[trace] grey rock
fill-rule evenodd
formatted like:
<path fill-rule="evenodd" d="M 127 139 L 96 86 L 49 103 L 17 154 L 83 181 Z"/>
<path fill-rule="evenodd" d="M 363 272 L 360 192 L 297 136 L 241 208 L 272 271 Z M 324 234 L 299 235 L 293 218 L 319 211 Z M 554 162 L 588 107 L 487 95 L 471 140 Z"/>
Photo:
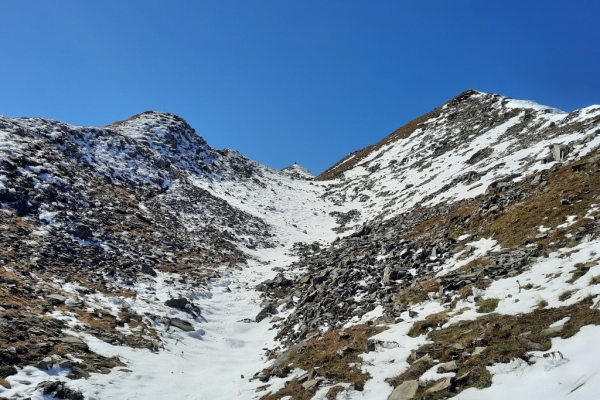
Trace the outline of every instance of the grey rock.
<path fill-rule="evenodd" d="M 174 299 L 170 299 L 165 302 L 165 305 L 172 308 L 182 309 L 186 309 L 186 306 L 190 303 L 188 299 L 181 297 L 180 298 Z"/>
<path fill-rule="evenodd" d="M 308 390 L 315 389 L 318 387 L 319 383 L 319 381 L 314 379 L 310 380 L 308 380 L 302 384 L 303 389 Z"/>
<path fill-rule="evenodd" d="M 142 264 L 141 271 L 144 274 L 149 275 L 153 277 L 156 277 L 157 275 L 156 271 L 150 266 L 147 264 Z"/>
<path fill-rule="evenodd" d="M 76 236 L 82 239 L 88 239 L 93 233 L 91 228 L 87 225 L 81 224 L 77 224 L 71 229 L 71 233 Z"/>
<path fill-rule="evenodd" d="M 437 383 L 425 391 L 425 393 L 434 393 L 442 391 L 448 389 L 452 387 L 452 378 L 446 378 L 441 380 Z"/>
<path fill-rule="evenodd" d="M 193 331 L 195 330 L 192 324 L 186 321 L 182 320 L 178 318 L 170 318 L 170 324 L 184 331 L 189 332 Z"/>
<path fill-rule="evenodd" d="M 405 381 L 394 389 L 390 395 L 389 394 L 388 400 L 410 400 L 415 396 L 418 389 L 419 385 L 417 380 L 408 380 L 410 381 Z"/>
<path fill-rule="evenodd" d="M 456 361 L 455 362 L 454 360 L 449 362 L 443 363 L 438 366 L 438 373 L 443 373 L 454 372 L 458 370 L 459 368 Z"/>
<path fill-rule="evenodd" d="M 540 334 L 542 336 L 548 336 L 555 335 L 563 331 L 564 327 L 564 323 L 563 325 L 555 326 L 556 327 L 547 328 L 541 331 Z"/>
<path fill-rule="evenodd" d="M 61 295 L 55 294 L 50 294 L 52 295 L 47 295 L 46 297 L 50 303 L 50 304 L 55 305 L 57 305 L 64 304 L 66 300 L 66 297 Z"/>
<path fill-rule="evenodd" d="M 276 315 L 278 312 L 274 304 L 269 304 L 261 310 L 257 316 L 255 317 L 256 322 L 260 322 L 264 319 L 270 316 Z"/>

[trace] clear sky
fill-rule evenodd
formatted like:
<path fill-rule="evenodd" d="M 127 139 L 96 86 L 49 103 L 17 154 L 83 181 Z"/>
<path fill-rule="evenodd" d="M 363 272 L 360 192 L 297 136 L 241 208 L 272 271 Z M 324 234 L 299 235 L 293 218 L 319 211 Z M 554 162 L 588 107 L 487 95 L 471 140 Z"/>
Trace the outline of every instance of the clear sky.
<path fill-rule="evenodd" d="M 212 146 L 233 148 L 268 166 L 282 168 L 296 161 L 317 174 L 350 152 L 378 141 L 400 126 L 434 108 L 468 88 L 532 100 L 569 111 L 600 102 L 600 2 L 596 0 L 490 1 L 471 0 L 316 1 L 254 0 L 32 1 L 0 1 L 0 114 L 11 116 L 42 116 L 81 125 L 104 125 L 146 110 L 169 111 L 184 117 Z"/>

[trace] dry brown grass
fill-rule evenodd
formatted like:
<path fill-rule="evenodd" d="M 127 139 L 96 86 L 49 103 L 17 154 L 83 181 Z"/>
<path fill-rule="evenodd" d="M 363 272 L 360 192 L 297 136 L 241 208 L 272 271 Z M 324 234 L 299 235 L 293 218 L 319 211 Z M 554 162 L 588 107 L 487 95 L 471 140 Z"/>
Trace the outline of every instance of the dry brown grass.
<path fill-rule="evenodd" d="M 452 396 L 469 387 L 486 387 L 491 385 L 491 376 L 485 367 L 490 364 L 501 362 L 505 363 L 515 358 L 520 358 L 528 362 L 532 343 L 547 350 L 551 345 L 551 337 L 568 338 L 577 333 L 583 325 L 600 325 L 600 311 L 590 308 L 593 303 L 593 298 L 589 297 L 580 302 L 567 307 L 537 309 L 530 313 L 518 315 L 507 315 L 489 314 L 472 321 L 462 321 L 445 328 L 430 331 L 427 336 L 431 342 L 419 348 L 415 353 L 420 355 L 429 354 L 431 358 L 444 362 L 455 360 L 459 361 L 460 367 L 457 376 L 470 372 L 466 381 L 460 384 L 458 392 L 446 395 Z M 388 382 L 395 386 L 406 380 L 419 378 L 431 365 L 419 365 L 415 363 L 404 373 Z M 571 317 L 562 331 L 551 334 L 540 334 L 547 326 L 567 316 Z M 477 356 L 463 357 L 463 351 L 471 353 L 476 346 L 486 347 L 485 351 Z M 421 398 L 424 391 L 419 391 L 417 398 Z"/>
<path fill-rule="evenodd" d="M 444 216 L 437 216 L 421 223 L 403 237 L 407 239 L 421 237 L 431 231 L 445 229 L 454 239 L 464 233 L 479 231 L 479 237 L 494 237 L 504 248 L 512 248 L 521 246 L 528 240 L 545 246 L 554 241 L 556 246 L 573 245 L 577 243 L 574 239 L 567 238 L 565 234 L 594 222 L 584 217 L 600 193 L 600 174 L 596 172 L 598 165 L 592 158 L 594 153 L 578 162 L 577 172 L 570 163 L 555 170 L 546 172 L 547 186 L 534 188 L 530 186 L 531 176 L 519 184 L 527 196 L 524 200 L 502 208 L 498 214 L 478 215 L 476 211 L 490 194 L 482 195 L 474 199 L 457 205 Z M 546 227 L 555 229 L 547 238 L 534 239 L 539 233 L 538 228 L 542 224 Z M 574 224 L 563 228 L 557 228 L 566 221 L 566 217 L 572 215 L 577 217 Z M 572 204 L 567 206 L 561 205 L 561 199 L 569 198 Z M 490 189 L 492 195 L 495 189 Z"/>
<path fill-rule="evenodd" d="M 498 305 L 499 301 L 499 299 L 492 298 L 490 299 L 480 299 L 476 301 L 477 306 L 477 310 L 475 310 L 479 313 L 489 313 L 495 311 Z"/>
<path fill-rule="evenodd" d="M 567 290 L 559 295 L 558 299 L 561 301 L 565 301 L 569 299 L 577 290 Z"/>
<path fill-rule="evenodd" d="M 577 215 L 577 222 L 569 227 L 556 230 L 549 238 L 538 240 L 544 244 L 562 239 L 567 232 L 578 227 L 588 224 L 590 220 L 583 219 L 596 197 L 600 192 L 600 174 L 595 172 L 597 166 L 587 160 L 582 160 L 583 167 L 578 172 L 574 172 L 571 165 L 566 165 L 548 175 L 548 185 L 542 190 L 527 198 L 521 203 L 508 208 L 506 212 L 493 220 L 486 230 L 486 236 L 494 236 L 504 247 L 508 247 L 522 244 L 525 237 L 534 237 L 540 232 L 536 230 L 540 223 L 541 217 L 544 216 L 543 224 L 547 227 L 556 227 L 564 223 L 568 215 Z M 561 199 L 569 198 L 572 204 L 567 206 L 560 205 Z M 528 179 L 523 184 L 528 185 Z"/>
<path fill-rule="evenodd" d="M 350 336 L 348 340 L 339 340 L 339 330 L 334 330 L 326 333 L 320 338 L 315 338 L 308 341 L 305 350 L 302 354 L 295 353 L 289 358 L 293 368 L 299 368 L 308 371 L 316 367 L 320 367 L 318 371 L 320 375 L 334 382 L 347 382 L 359 384 L 361 387 L 369 376 L 361 371 L 360 366 L 349 367 L 348 363 L 361 363 L 362 359 L 357 355 L 364 352 L 368 338 L 384 330 L 382 327 L 374 327 L 362 324 L 345 330 Z M 336 355 L 336 352 L 346 346 L 355 350 L 341 358 Z"/>
<path fill-rule="evenodd" d="M 287 396 L 290 396 L 294 400 L 310 400 L 314 395 L 317 389 L 310 389 L 308 390 L 304 389 L 297 379 L 293 379 L 289 384 L 275 393 L 269 393 L 266 395 L 261 397 L 261 400 L 278 400 Z"/>
<path fill-rule="evenodd" d="M 430 279 L 423 281 L 417 281 L 413 287 L 409 287 L 401 290 L 398 296 L 398 302 L 401 304 L 416 304 L 424 301 L 429 298 L 429 293 L 434 293 L 439 291 L 440 286 L 440 282 L 436 279 Z"/>
<path fill-rule="evenodd" d="M 588 272 L 590 268 L 597 265 L 597 262 L 589 262 L 585 263 L 578 263 L 574 265 L 575 269 L 572 273 L 572 275 L 570 279 L 565 282 L 569 283 L 573 283 Z"/>
<path fill-rule="evenodd" d="M 447 311 L 442 312 L 434 314 L 427 316 L 424 320 L 415 322 L 409 331 L 408 336 L 412 337 L 416 337 L 422 334 L 426 333 L 431 329 L 436 329 L 440 327 L 448 321 Z"/>
<path fill-rule="evenodd" d="M 344 387 L 340 386 L 335 386 L 331 388 L 330 388 L 326 395 L 327 400 L 335 400 L 338 394 L 345 390 Z"/>
<path fill-rule="evenodd" d="M 363 353 L 367 342 L 370 337 L 386 329 L 382 327 L 375 327 L 364 324 L 352 327 L 343 331 L 350 336 L 346 339 L 340 339 L 340 330 L 333 330 L 326 333 L 321 337 L 316 337 L 308 341 L 301 352 L 292 354 L 289 359 L 291 369 L 300 368 L 306 371 L 312 371 L 317 367 L 318 374 L 334 383 L 342 382 L 355 384 L 362 387 L 370 376 L 362 371 L 360 365 L 363 360 L 358 355 Z M 286 387 L 275 393 L 270 393 L 260 399 L 267 400 L 276 400 L 289 395 L 294 399 L 303 400 L 312 398 L 316 391 L 310 390 L 305 390 L 295 378 Z M 335 352 L 347 346 L 354 350 L 346 353 L 343 357 L 337 356 Z"/>

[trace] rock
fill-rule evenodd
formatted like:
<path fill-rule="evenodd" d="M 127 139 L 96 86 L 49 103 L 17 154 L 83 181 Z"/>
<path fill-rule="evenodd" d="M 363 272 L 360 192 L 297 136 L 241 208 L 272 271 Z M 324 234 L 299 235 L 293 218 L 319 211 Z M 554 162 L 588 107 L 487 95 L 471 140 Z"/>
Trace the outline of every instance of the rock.
<path fill-rule="evenodd" d="M 278 312 L 274 304 L 269 304 L 259 312 L 255 319 L 257 323 L 261 321 L 269 316 L 272 316 L 277 314 Z"/>
<path fill-rule="evenodd" d="M 344 346 L 343 348 L 336 351 L 336 356 L 340 358 L 342 358 L 346 355 L 355 351 L 356 350 L 348 346 Z"/>
<path fill-rule="evenodd" d="M 152 277 L 156 277 L 157 275 L 156 271 L 151 267 L 147 264 L 143 264 L 141 268 L 141 273 L 152 276 Z"/>
<path fill-rule="evenodd" d="M 536 186 L 542 183 L 543 179 L 542 175 L 536 175 L 531 182 L 531 186 Z"/>
<path fill-rule="evenodd" d="M 528 350 L 539 351 L 540 351 L 544 350 L 544 346 L 543 346 L 540 344 L 529 340 L 525 340 L 526 345 Z"/>
<path fill-rule="evenodd" d="M 376 346 L 375 342 L 367 342 L 365 345 L 365 352 L 368 353 L 376 350 Z"/>
<path fill-rule="evenodd" d="M 573 203 L 570 200 L 565 198 L 560 200 L 560 204 L 564 206 L 566 205 L 570 205 Z"/>
<path fill-rule="evenodd" d="M 61 368 L 70 368 L 73 366 L 73 362 L 70 360 L 66 359 L 59 361 L 58 366 Z"/>
<path fill-rule="evenodd" d="M 92 231 L 90 227 L 86 225 L 82 224 L 77 224 L 70 230 L 73 235 L 85 240 L 91 236 L 92 236 Z"/>
<path fill-rule="evenodd" d="M 473 352 L 472 355 L 472 356 L 476 356 L 481 354 L 485 351 L 486 347 L 476 347 Z"/>
<path fill-rule="evenodd" d="M 90 376 L 90 374 L 88 372 L 77 366 L 73 366 L 72 369 L 73 373 L 84 378 L 89 378 Z"/>
<path fill-rule="evenodd" d="M 11 375 L 17 374 L 19 372 L 18 371 L 15 367 L 11 365 L 12 366 L 0 366 L 0 378 L 4 378 L 3 379 Z"/>
<path fill-rule="evenodd" d="M 425 391 L 425 393 L 434 393 L 442 391 L 451 388 L 452 384 L 452 379 L 450 378 L 446 378 L 441 380 L 437 383 Z"/>
<path fill-rule="evenodd" d="M 186 298 L 180 297 L 181 298 L 167 300 L 165 303 L 166 306 L 173 308 L 182 309 L 186 309 L 186 305 L 191 304 Z"/>
<path fill-rule="evenodd" d="M 429 354 L 425 354 L 425 355 L 415 361 L 415 363 L 421 362 L 430 363 L 433 361 L 430 355 Z"/>
<path fill-rule="evenodd" d="M 455 360 L 448 362 L 438 365 L 438 373 L 443 373 L 454 372 L 458 370 L 459 368 Z"/>
<path fill-rule="evenodd" d="M 178 318 L 171 318 L 170 320 L 170 324 L 186 332 L 190 332 L 195 330 L 191 323 L 185 321 Z"/>
<path fill-rule="evenodd" d="M 388 400 L 410 400 L 415 396 L 419 386 L 417 380 L 408 380 L 410 381 L 405 381 L 394 389 L 390 395 L 389 394 Z"/>
<path fill-rule="evenodd" d="M 302 385 L 303 389 L 308 390 L 315 389 L 318 387 L 319 383 L 319 381 L 318 381 L 314 379 L 306 381 Z"/>
<path fill-rule="evenodd" d="M 564 325 L 560 325 L 554 327 L 543 329 L 540 333 L 541 336 L 548 336 L 555 335 L 559 333 L 564 329 Z"/>
<path fill-rule="evenodd" d="M 59 305 L 64 304 L 67 298 L 64 296 L 56 294 L 46 295 L 46 297 L 51 305 Z"/>
<path fill-rule="evenodd" d="M 552 154 L 554 161 L 561 162 L 563 162 L 566 155 L 568 154 L 569 150 L 568 146 L 564 145 L 556 144 L 552 144 L 551 147 Z"/>
<path fill-rule="evenodd" d="M 38 368 L 44 370 L 48 370 L 52 368 L 54 363 L 54 362 L 51 357 L 47 357 L 37 363 L 36 366 Z"/>

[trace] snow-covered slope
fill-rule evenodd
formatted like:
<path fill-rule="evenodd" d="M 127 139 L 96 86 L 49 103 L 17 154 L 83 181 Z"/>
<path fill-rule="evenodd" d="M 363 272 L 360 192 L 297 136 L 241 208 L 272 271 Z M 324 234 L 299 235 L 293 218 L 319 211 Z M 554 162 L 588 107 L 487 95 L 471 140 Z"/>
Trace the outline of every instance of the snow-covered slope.
<path fill-rule="evenodd" d="M 81 127 L 42 118 L 0 118 L 0 290 L 2 294 L 0 330 L 0 397 L 46 399 L 53 395 L 76 399 L 171 398 L 225 399 L 242 398 L 387 399 L 394 388 L 407 380 L 418 398 L 505 396 L 531 398 L 528 380 L 539 382 L 547 398 L 587 398 L 600 389 L 600 381 L 586 365 L 600 350 L 588 342 L 597 332 L 598 315 L 599 187 L 600 105 L 568 113 L 534 103 L 469 90 L 391 134 L 379 143 L 351 154 L 316 178 L 296 163 L 278 172 L 231 150 L 210 147 L 183 119 L 170 113 L 146 112 L 105 127 Z M 513 327 L 505 346 L 517 346 L 499 357 L 496 330 L 505 331 L 504 325 Z M 448 361 L 456 360 L 458 370 L 441 371 L 436 360 Z M 481 311 L 482 300 L 495 305 L 497 314 Z"/>
<path fill-rule="evenodd" d="M 334 202 L 360 210 L 363 222 L 382 216 L 386 218 L 405 212 L 415 206 L 430 206 L 445 202 L 453 202 L 483 194 L 491 183 L 505 179 L 518 181 L 521 177 L 549 167 L 555 162 L 551 150 L 555 144 L 565 146 L 564 160 L 573 160 L 586 154 L 600 143 L 600 136 L 597 132 L 600 106 L 591 106 L 569 114 L 531 101 L 520 101 L 493 94 L 488 94 L 469 90 L 413 123 L 402 128 L 379 143 L 345 158 L 320 176 L 321 180 L 334 179 L 326 197 Z"/>

